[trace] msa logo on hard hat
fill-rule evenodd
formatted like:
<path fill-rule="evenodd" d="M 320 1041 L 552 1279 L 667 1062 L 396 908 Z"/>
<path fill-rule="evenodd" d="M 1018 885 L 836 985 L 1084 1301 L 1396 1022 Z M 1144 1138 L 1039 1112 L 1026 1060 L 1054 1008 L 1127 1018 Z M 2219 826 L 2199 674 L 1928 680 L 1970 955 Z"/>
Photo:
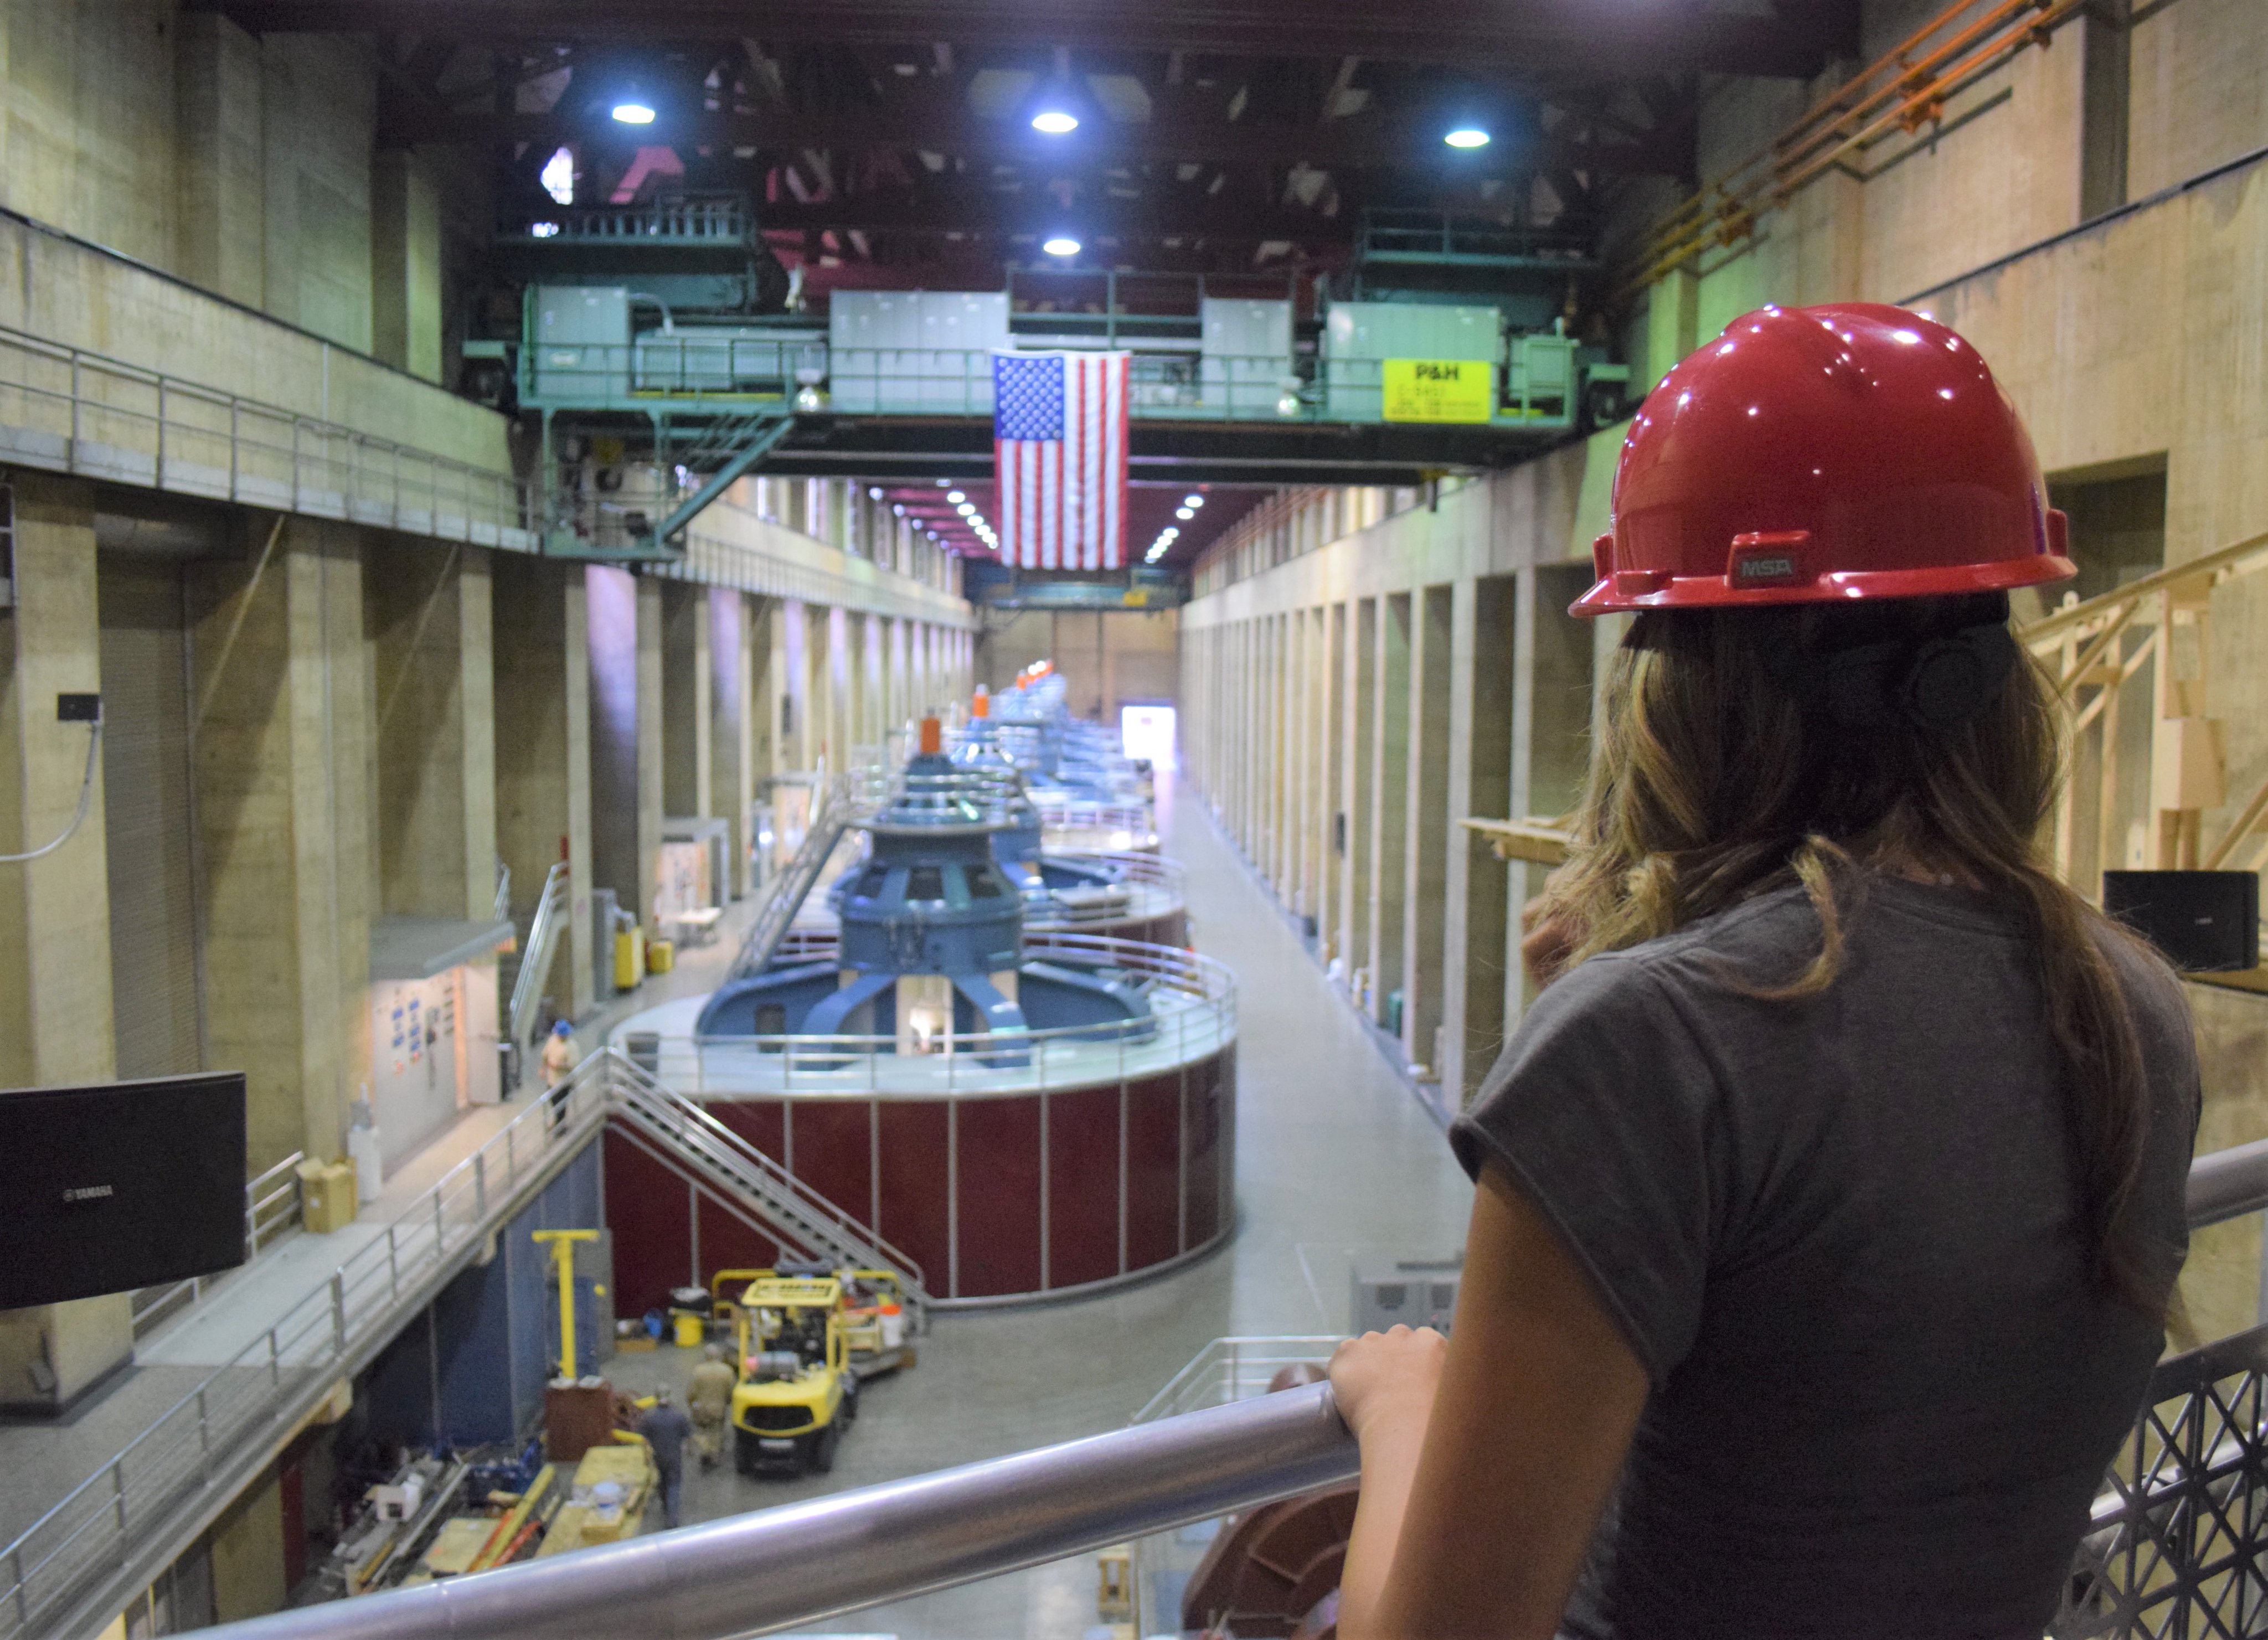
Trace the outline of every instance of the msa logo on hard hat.
<path fill-rule="evenodd" d="M 1734 536 L 1727 577 L 1731 587 L 1785 586 L 1807 583 L 1815 578 L 1803 563 L 1811 537 L 1808 530 L 1744 533 Z"/>

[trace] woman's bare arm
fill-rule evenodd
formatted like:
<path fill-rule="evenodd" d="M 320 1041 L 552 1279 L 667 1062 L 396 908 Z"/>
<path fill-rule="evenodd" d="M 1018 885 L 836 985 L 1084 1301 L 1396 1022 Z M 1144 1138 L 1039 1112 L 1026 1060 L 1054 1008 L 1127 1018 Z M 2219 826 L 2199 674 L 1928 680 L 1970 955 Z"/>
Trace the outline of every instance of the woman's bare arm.
<path fill-rule="evenodd" d="M 1646 1373 L 1587 1280 L 1547 1222 L 1509 1180 L 1490 1166 L 1476 1195 L 1453 1340 L 1399 1328 L 1344 1346 L 1331 1364 L 1335 1394 L 1362 1445 L 1362 1491 L 1343 1579 L 1338 1629 L 1342 1640 L 1550 1640 L 1649 1393 Z"/>

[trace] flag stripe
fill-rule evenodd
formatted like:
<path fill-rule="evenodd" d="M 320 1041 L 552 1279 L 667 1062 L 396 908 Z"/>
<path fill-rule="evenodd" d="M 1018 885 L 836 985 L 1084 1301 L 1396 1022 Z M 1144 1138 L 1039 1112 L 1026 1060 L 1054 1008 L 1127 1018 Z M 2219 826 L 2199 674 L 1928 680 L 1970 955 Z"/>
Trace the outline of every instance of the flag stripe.
<path fill-rule="evenodd" d="M 1052 352 L 994 354 L 996 483 L 1002 563 L 1020 568 L 1113 570 L 1124 564 L 1126 490 L 1129 475 L 1130 356 L 1124 353 Z"/>

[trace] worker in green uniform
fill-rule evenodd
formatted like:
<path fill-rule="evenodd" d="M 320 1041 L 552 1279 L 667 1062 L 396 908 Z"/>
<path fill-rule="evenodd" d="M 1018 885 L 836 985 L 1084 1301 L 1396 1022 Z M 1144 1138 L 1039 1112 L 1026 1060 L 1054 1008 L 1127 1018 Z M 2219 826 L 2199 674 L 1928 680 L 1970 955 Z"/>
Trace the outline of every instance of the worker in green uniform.
<path fill-rule="evenodd" d="M 725 1358 L 724 1347 L 713 1342 L 706 1346 L 705 1359 L 693 1369 L 688 1395 L 688 1410 L 691 1417 L 693 1445 L 704 1469 L 714 1468 L 719 1462 L 737 1375 Z"/>

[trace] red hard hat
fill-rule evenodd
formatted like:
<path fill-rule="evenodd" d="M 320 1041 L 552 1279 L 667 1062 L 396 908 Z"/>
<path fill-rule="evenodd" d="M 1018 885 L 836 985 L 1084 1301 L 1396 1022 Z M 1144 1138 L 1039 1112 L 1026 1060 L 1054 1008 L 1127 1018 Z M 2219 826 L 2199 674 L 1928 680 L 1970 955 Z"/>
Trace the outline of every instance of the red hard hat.
<path fill-rule="evenodd" d="M 2048 507 L 2036 458 L 2020 419 L 1977 350 L 1949 328 L 1895 306 L 1852 304 L 1765 309 L 1744 316 L 1671 371 L 1644 402 L 1623 445 L 1614 481 L 1611 530 L 1593 544 L 1597 581 L 1571 614 L 1931 596 L 1996 591 L 2071 578 L 2065 515 Z"/>

